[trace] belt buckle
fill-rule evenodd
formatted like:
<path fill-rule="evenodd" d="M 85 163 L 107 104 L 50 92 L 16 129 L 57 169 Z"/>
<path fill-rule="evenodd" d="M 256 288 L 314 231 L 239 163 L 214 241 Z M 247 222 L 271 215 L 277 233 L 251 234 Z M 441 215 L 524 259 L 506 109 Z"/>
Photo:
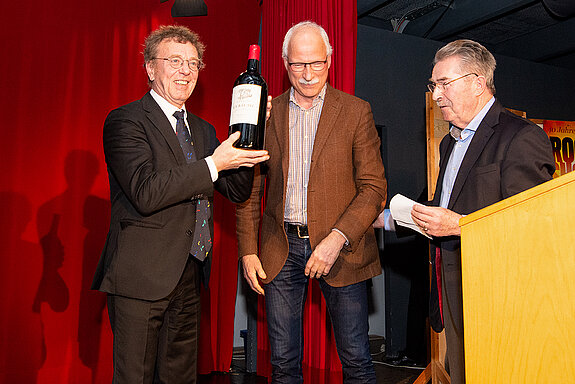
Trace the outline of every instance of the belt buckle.
<path fill-rule="evenodd" d="M 309 237 L 309 232 L 308 235 L 301 235 L 300 230 L 300 226 L 298 225 L 296 225 L 298 238 L 304 239 L 308 239 Z"/>

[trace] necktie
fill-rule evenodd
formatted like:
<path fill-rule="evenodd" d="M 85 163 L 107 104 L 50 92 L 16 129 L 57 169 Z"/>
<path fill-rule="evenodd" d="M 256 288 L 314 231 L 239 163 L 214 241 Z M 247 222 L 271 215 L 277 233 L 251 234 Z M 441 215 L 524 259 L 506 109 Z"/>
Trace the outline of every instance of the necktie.
<path fill-rule="evenodd" d="M 435 268 L 437 284 L 438 291 L 439 305 L 441 319 L 442 325 L 443 323 L 442 292 L 442 283 L 441 268 L 442 270 L 441 261 L 442 263 L 441 256 L 441 249 L 438 245 L 436 248 L 435 264 Z"/>
<path fill-rule="evenodd" d="M 209 226 L 209 220 L 211 213 L 209 200 L 205 199 L 198 199 L 196 202 L 196 220 L 193 235 L 193 241 L 189 253 L 201 261 L 206 258 L 212 246 L 211 236 Z M 176 117 L 176 132 L 180 145 L 188 163 L 195 162 L 197 159 L 194 153 L 193 143 L 189 132 L 185 124 L 184 117 L 184 110 L 174 112 L 173 116 Z"/>

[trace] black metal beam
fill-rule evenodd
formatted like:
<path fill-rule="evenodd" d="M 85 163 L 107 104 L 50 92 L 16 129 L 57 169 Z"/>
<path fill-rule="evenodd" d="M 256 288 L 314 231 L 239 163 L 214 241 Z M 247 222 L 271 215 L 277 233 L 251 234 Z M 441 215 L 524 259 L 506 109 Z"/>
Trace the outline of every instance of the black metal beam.
<path fill-rule="evenodd" d="M 395 1 L 396 0 L 357 0 L 357 8 L 358 20 L 369 15 L 374 12 L 386 6 Z"/>
<path fill-rule="evenodd" d="M 538 0 L 456 0 L 443 16 L 440 22 L 430 31 L 429 30 L 433 24 L 443 13 L 445 9 L 438 9 L 429 13 L 423 17 L 414 20 L 409 23 L 402 33 L 418 36 L 423 36 L 427 34 L 427 38 L 434 40 L 443 40 L 448 38 L 473 27 L 536 3 L 541 2 Z"/>

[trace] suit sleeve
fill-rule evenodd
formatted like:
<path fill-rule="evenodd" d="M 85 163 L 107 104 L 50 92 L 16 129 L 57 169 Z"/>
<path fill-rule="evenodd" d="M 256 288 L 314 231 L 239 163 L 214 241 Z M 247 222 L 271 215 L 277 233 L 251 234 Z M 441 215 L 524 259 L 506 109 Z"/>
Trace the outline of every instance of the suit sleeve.
<path fill-rule="evenodd" d="M 234 203 L 241 203 L 245 201 L 249 198 L 252 187 L 254 172 L 253 168 L 243 167 L 238 169 L 219 172 L 219 177 L 215 184 L 216 190 Z"/>
<path fill-rule="evenodd" d="M 362 106 L 357 128 L 352 138 L 353 142 L 353 163 L 357 193 L 334 226 L 345 234 L 349 242 L 348 248 L 353 251 L 380 212 L 387 198 L 387 184 L 384 173 L 384 169 L 380 149 L 380 140 L 376 130 L 370 106 L 367 102 L 361 102 Z"/>
<path fill-rule="evenodd" d="M 248 200 L 240 204 L 236 208 L 236 229 L 238 241 L 238 254 L 240 258 L 249 254 L 258 254 L 258 240 L 261 208 L 265 177 L 263 173 L 265 169 L 265 165 L 258 164 L 254 168 L 253 179 L 253 183 L 250 196 Z"/>
<path fill-rule="evenodd" d="M 245 167 L 241 167 L 238 169 L 227 170 L 218 172 L 218 178 L 214 184 L 215 189 L 225 197 L 234 203 L 239 203 L 247 200 L 250 194 L 253 180 L 253 168 Z M 203 128 L 207 129 L 206 136 L 208 140 L 207 152 L 206 157 L 213 154 L 213 153 L 220 143 L 216 136 L 214 127 L 208 123 L 204 122 L 205 127 Z"/>
<path fill-rule="evenodd" d="M 253 175 L 253 169 L 248 167 L 242 167 L 238 169 L 228 170 L 218 172 L 218 178 L 214 184 L 214 188 L 225 197 L 235 203 L 243 202 L 248 198 L 251 190 Z M 211 156 L 220 144 L 217 138 L 215 128 L 210 124 L 204 120 L 194 115 L 189 115 L 190 124 L 194 126 L 194 130 L 201 133 L 205 141 L 205 148 L 204 157 Z"/>
<path fill-rule="evenodd" d="M 156 128 L 150 129 L 151 123 L 143 116 L 138 119 L 138 114 L 125 108 L 119 108 L 109 114 L 104 125 L 103 141 L 106 160 L 109 170 L 120 187 L 131 203 L 141 215 L 146 216 L 150 215 L 169 206 L 191 199 L 195 196 L 213 194 L 213 186 L 207 164 L 203 161 L 179 165 L 164 139 Z"/>
<path fill-rule="evenodd" d="M 501 165 L 501 191 L 504 199 L 535 186 L 551 179 L 555 169 L 555 162 L 553 156 L 551 144 L 547 135 L 540 127 L 529 124 L 515 134 L 507 149 L 505 158 Z"/>

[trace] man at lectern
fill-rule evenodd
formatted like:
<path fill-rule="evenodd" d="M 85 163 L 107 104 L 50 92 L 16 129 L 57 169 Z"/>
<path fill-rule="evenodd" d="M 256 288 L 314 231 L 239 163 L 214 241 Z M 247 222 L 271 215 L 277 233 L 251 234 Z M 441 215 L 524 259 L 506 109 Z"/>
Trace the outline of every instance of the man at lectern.
<path fill-rule="evenodd" d="M 540 127 L 506 110 L 495 98 L 494 73 L 496 62 L 492 54 L 482 45 L 470 40 L 459 40 L 450 43 L 438 50 L 433 61 L 434 66 L 428 87 L 441 111 L 444 119 L 450 123 L 450 133 L 443 138 L 440 145 L 440 169 L 437 182 L 437 188 L 431 206 L 413 205 L 412 216 L 414 222 L 433 237 L 431 249 L 433 269 L 432 290 L 430 297 L 430 319 L 433 329 L 439 332 L 445 327 L 447 344 L 447 358 L 452 384 L 465 383 L 460 238 L 459 218 L 551 179 L 555 166 L 550 140 Z"/>

